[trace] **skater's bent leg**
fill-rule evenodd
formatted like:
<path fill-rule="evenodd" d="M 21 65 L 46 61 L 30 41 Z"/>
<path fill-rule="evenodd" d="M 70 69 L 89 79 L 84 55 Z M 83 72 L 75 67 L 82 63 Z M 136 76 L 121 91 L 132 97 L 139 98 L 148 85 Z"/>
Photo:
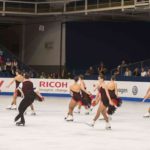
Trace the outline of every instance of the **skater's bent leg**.
<path fill-rule="evenodd" d="M 69 110 L 68 115 L 73 115 L 73 111 L 77 104 L 77 102 L 72 99 L 69 104 Z"/>

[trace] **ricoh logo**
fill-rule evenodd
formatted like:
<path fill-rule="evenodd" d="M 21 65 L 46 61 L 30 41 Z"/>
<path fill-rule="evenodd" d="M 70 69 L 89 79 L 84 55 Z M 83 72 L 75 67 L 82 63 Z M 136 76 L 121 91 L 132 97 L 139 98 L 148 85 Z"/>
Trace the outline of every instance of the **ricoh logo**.
<path fill-rule="evenodd" d="M 4 82 L 3 80 L 1 81 L 0 82 L 0 91 L 1 93 L 1 88 Z"/>
<path fill-rule="evenodd" d="M 68 88 L 68 83 L 66 82 L 58 82 L 60 81 L 56 82 L 52 81 L 50 82 L 40 81 L 39 85 L 42 89 L 43 87 L 47 88 L 45 87 L 56 88 Z"/>

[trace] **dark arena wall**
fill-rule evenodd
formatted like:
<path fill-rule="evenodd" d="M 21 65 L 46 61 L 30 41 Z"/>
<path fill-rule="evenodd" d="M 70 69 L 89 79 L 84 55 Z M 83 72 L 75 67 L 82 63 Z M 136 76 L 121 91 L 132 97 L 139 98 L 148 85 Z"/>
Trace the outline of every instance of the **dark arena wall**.
<path fill-rule="evenodd" d="M 96 65 L 103 61 L 105 65 L 109 68 L 113 68 L 120 64 L 123 59 L 127 61 L 127 63 L 139 61 L 149 58 L 149 47 L 150 23 L 146 22 L 110 22 L 70 22 L 66 24 L 66 63 L 69 68 L 86 68 L 91 65 Z"/>

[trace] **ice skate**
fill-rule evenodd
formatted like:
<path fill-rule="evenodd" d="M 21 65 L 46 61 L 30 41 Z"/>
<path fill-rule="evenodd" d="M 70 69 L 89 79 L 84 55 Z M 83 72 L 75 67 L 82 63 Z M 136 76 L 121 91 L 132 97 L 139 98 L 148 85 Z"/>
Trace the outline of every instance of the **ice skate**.
<path fill-rule="evenodd" d="M 106 127 L 106 130 L 111 130 L 111 126 L 109 122 L 107 122 L 106 125 L 105 129 Z"/>
<path fill-rule="evenodd" d="M 11 110 L 12 109 L 12 105 L 11 105 L 7 107 L 6 108 L 6 109 Z"/>
<path fill-rule="evenodd" d="M 150 113 L 148 112 L 144 115 L 142 116 L 146 118 L 150 117 Z"/>
<path fill-rule="evenodd" d="M 94 127 L 95 123 L 95 122 L 96 121 L 92 120 L 93 121 L 88 124 L 90 127 Z"/>
<path fill-rule="evenodd" d="M 25 126 L 25 123 L 20 121 L 18 122 L 16 122 L 16 126 Z"/>
<path fill-rule="evenodd" d="M 12 105 L 11 110 L 17 110 L 17 106 L 16 105 Z"/>
<path fill-rule="evenodd" d="M 34 116 L 37 114 L 35 112 L 31 112 L 31 115 Z"/>
<path fill-rule="evenodd" d="M 87 109 L 86 110 L 85 115 L 89 115 L 91 113 L 89 111 L 91 110 Z"/>
<path fill-rule="evenodd" d="M 73 121 L 73 116 L 71 115 L 67 115 L 69 116 L 65 117 L 65 120 L 68 121 Z"/>

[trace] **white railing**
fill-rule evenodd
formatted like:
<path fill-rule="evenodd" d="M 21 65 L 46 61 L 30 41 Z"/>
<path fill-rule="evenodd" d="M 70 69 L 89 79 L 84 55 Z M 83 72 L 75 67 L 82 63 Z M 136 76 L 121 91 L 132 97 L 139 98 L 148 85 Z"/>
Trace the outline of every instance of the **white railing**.
<path fill-rule="evenodd" d="M 150 6 L 150 0 L 142 1 L 144 0 L 106 0 L 102 2 L 101 0 L 95 0 L 95 2 L 94 2 L 90 0 L 52 0 L 44 2 L 34 2 L 20 1 L 0 0 L 0 13 L 3 15 L 7 14 L 26 15 L 36 15 L 34 16 L 41 15 L 52 15 L 56 14 L 56 15 L 81 13 L 85 13 L 85 14 L 93 12 L 103 11 L 114 10 L 120 10 L 124 11 L 126 9 L 135 9 L 144 7 L 149 8 Z"/>

